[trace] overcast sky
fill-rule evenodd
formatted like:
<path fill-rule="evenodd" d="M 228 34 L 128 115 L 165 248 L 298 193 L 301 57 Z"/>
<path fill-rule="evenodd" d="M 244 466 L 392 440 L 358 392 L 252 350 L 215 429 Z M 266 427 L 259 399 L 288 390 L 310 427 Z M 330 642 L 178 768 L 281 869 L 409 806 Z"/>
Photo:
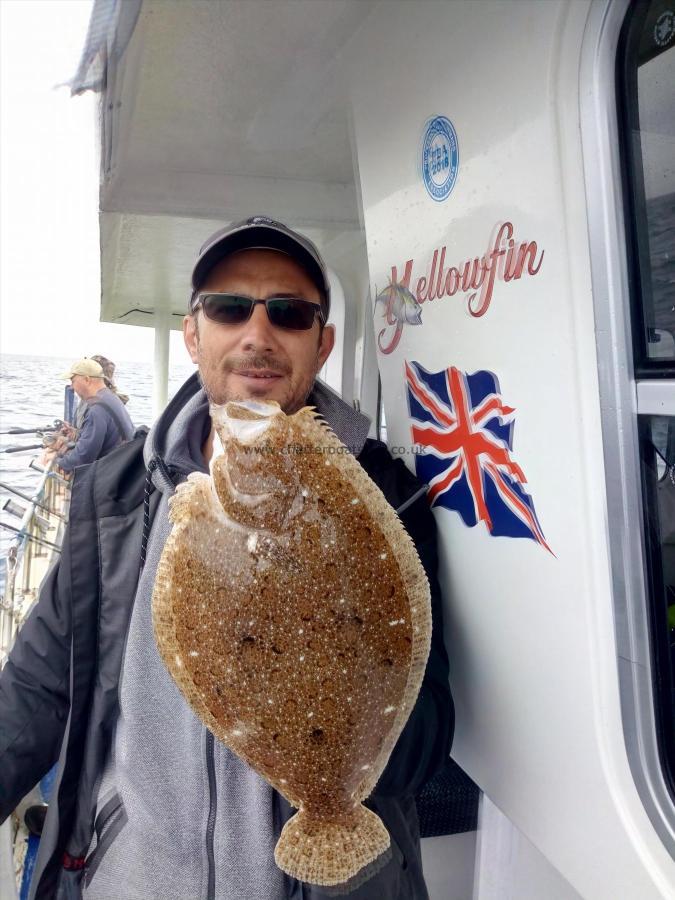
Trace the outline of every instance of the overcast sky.
<path fill-rule="evenodd" d="M 75 357 L 99 353 L 115 360 L 150 360 L 153 354 L 154 330 L 99 322 L 100 286 L 99 278 L 97 94 L 71 98 L 68 87 L 56 87 L 74 76 L 83 46 L 92 4 L 91 0 L 0 0 L 0 352 Z M 172 360 L 188 361 L 180 336 L 172 333 Z"/>

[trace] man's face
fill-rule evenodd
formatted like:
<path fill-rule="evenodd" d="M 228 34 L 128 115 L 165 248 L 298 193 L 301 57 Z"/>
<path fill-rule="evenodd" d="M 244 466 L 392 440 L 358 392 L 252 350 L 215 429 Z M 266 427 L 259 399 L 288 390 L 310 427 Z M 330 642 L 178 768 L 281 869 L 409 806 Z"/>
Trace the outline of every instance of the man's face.
<path fill-rule="evenodd" d="M 234 400 L 276 400 L 287 414 L 293 413 L 304 405 L 315 377 L 330 353 L 334 343 L 334 326 L 321 328 L 316 318 L 310 330 L 293 331 L 272 326 L 263 305 L 256 305 L 248 321 L 238 325 L 221 325 L 206 318 L 200 308 L 196 316 L 189 315 L 184 318 L 184 339 L 192 361 L 198 364 L 201 378 L 210 401 L 219 404 Z M 200 290 L 238 293 L 257 299 L 266 299 L 276 296 L 291 296 L 320 304 L 319 291 L 304 270 L 291 258 L 274 250 L 244 250 L 225 258 L 212 269 Z"/>
<path fill-rule="evenodd" d="M 76 374 L 71 377 L 71 385 L 77 396 L 81 399 L 86 399 L 88 395 L 88 379 L 84 376 Z"/>

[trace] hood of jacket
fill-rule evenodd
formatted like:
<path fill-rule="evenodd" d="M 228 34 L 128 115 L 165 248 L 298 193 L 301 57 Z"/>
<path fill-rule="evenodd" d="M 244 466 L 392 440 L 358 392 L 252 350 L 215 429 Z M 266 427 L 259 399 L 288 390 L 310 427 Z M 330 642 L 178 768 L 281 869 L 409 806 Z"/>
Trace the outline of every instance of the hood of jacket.
<path fill-rule="evenodd" d="M 176 483 L 194 471 L 209 472 L 201 449 L 211 430 L 208 399 L 199 379 L 199 375 L 196 371 L 182 386 L 169 403 L 147 436 L 144 448 L 144 460 L 156 489 L 164 493 L 173 493 Z M 317 378 L 305 405 L 313 406 L 354 456 L 358 456 L 363 448 L 370 428 L 370 419 L 362 413 L 357 411 L 340 398 L 338 394 Z"/>

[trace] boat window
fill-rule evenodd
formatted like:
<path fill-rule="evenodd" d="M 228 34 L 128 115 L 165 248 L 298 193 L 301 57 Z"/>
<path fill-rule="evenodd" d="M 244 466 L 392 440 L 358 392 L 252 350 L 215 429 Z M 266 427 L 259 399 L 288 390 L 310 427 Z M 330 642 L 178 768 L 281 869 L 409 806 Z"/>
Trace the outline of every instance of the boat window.
<path fill-rule="evenodd" d="M 675 797 L 675 417 L 640 416 L 639 428 L 642 466 L 642 484 L 645 507 L 645 536 L 653 654 L 655 667 L 653 683 L 657 705 L 657 720 L 663 765 L 671 791 Z"/>
<path fill-rule="evenodd" d="M 637 373 L 645 375 L 675 370 L 675 89 L 675 4 L 670 0 L 636 3 L 626 26 L 623 60 L 623 120 L 627 168 L 629 218 L 631 235 L 633 294 L 635 318 L 634 326 L 634 348 Z"/>
<path fill-rule="evenodd" d="M 675 3 L 653 0 L 632 4 L 623 30 L 618 53 L 619 125 L 622 141 L 634 373 L 636 385 L 645 549 L 646 587 L 658 750 L 666 783 L 675 799 L 675 380 L 675 268 Z"/>

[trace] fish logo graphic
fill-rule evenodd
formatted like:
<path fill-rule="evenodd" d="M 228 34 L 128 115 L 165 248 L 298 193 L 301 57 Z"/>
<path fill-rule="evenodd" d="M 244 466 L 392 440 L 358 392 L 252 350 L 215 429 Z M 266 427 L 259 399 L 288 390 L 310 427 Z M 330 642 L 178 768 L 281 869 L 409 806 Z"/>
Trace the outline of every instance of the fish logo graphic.
<path fill-rule="evenodd" d="M 384 308 L 382 313 L 387 319 L 388 324 L 393 325 L 397 323 L 415 325 L 422 324 L 421 314 L 422 308 L 410 290 L 403 284 L 391 281 L 376 297 L 375 305 L 381 304 Z"/>
<path fill-rule="evenodd" d="M 532 497 L 525 491 L 526 476 L 512 457 L 515 409 L 506 405 L 502 399 L 497 375 L 487 370 L 467 374 L 454 367 L 434 373 L 426 371 L 418 362 L 405 363 L 409 411 L 413 443 L 424 447 L 426 452 L 415 457 L 417 475 L 429 484 L 428 497 L 432 506 L 441 506 L 458 512 L 465 524 L 472 528 L 483 521 L 491 535 L 533 539 L 554 555 L 546 541 L 535 511 Z"/>
<path fill-rule="evenodd" d="M 406 270 L 406 282 L 399 282 L 393 275 L 386 287 L 376 295 L 375 308 L 381 307 L 382 315 L 386 321 L 386 327 L 381 330 L 378 335 L 378 346 L 381 352 L 390 353 L 398 343 L 405 324 L 422 325 L 421 317 L 422 307 L 408 287 L 410 270 Z M 394 326 L 394 334 L 390 346 L 384 346 L 381 342 L 389 326 Z"/>

